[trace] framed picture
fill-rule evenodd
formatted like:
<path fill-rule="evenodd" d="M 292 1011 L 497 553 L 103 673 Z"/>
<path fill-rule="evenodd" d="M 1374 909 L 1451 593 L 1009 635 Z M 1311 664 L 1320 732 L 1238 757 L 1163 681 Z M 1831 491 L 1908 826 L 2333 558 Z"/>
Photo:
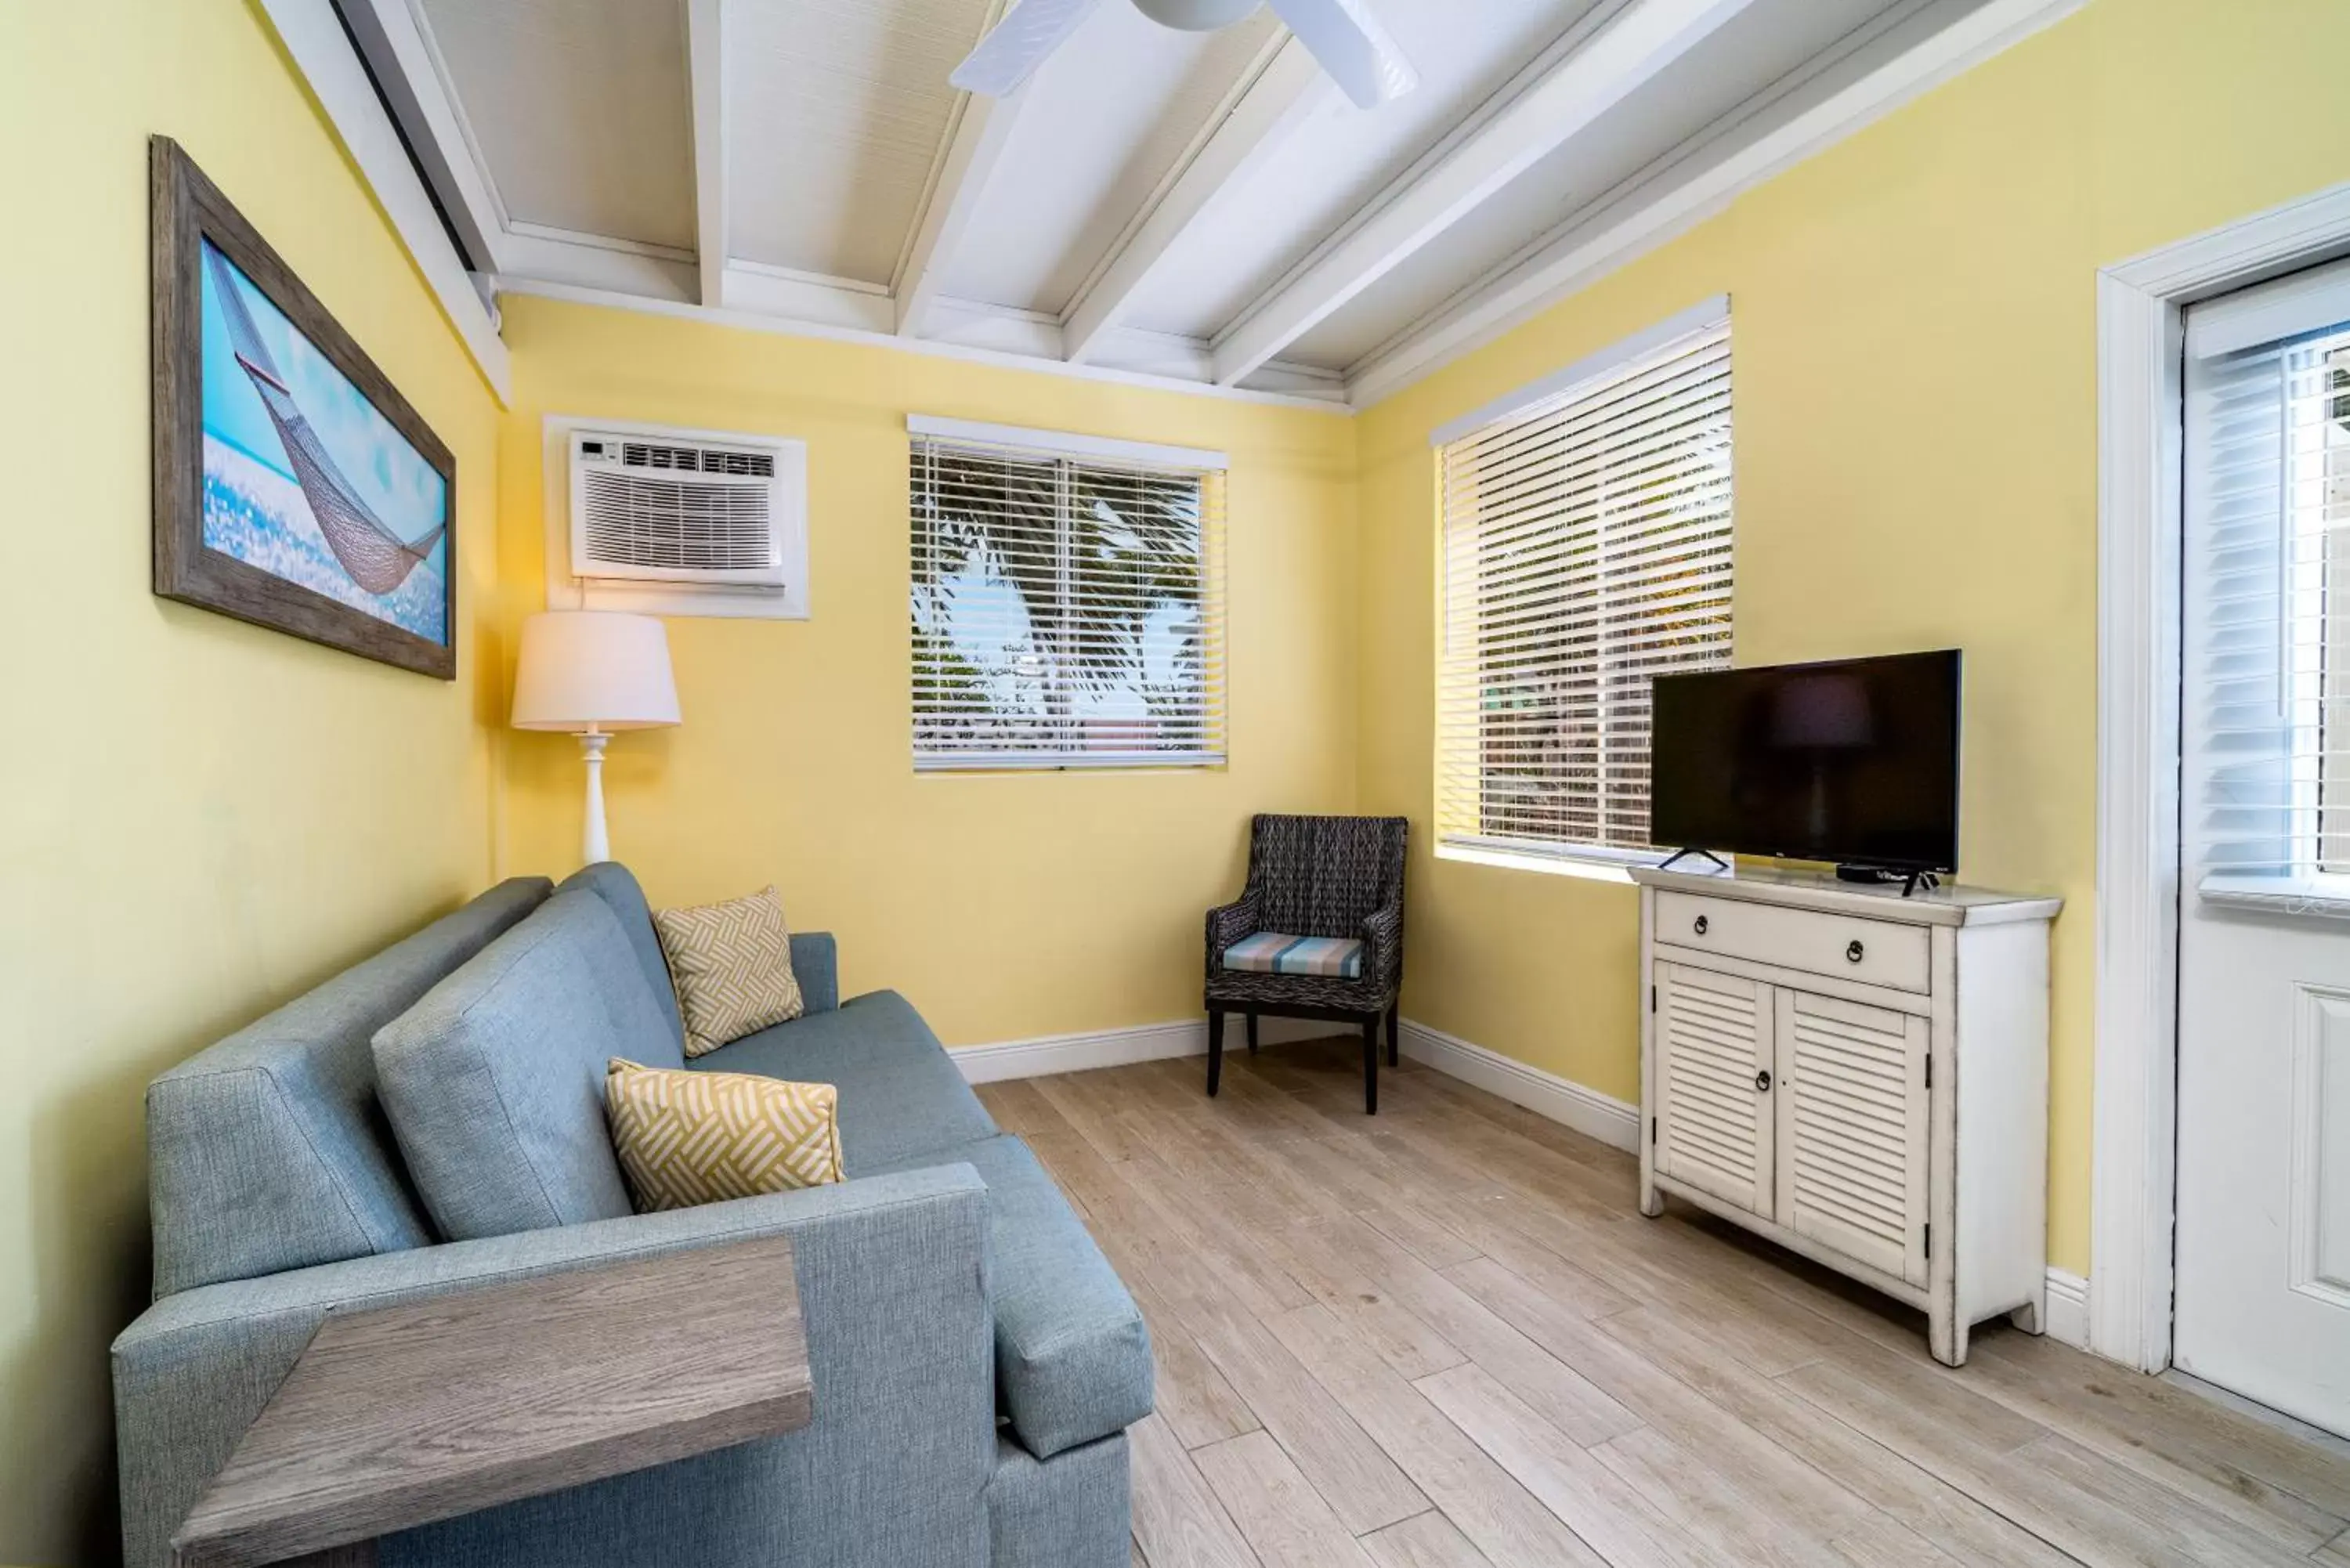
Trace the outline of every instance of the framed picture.
<path fill-rule="evenodd" d="M 156 594 L 441 679 L 454 678 L 454 462 L 450 452 L 341 327 L 174 141 L 151 139 L 153 379 L 153 585 Z"/>

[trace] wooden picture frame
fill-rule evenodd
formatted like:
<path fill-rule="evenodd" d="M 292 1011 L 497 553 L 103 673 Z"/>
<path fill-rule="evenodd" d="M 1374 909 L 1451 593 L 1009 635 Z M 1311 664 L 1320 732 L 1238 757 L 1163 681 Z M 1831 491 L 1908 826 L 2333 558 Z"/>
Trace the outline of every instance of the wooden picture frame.
<path fill-rule="evenodd" d="M 153 590 L 155 594 L 445 680 L 455 676 L 455 463 L 450 450 L 266 242 L 171 138 L 151 137 Z M 262 433 L 244 446 L 207 428 L 205 312 L 208 287 L 215 303 L 213 413 Z M 382 521 L 393 483 L 414 514 Z M 324 433 L 296 400 L 331 403 Z M 282 371 L 262 335 L 296 349 Z M 206 538 L 208 496 L 214 535 Z"/>

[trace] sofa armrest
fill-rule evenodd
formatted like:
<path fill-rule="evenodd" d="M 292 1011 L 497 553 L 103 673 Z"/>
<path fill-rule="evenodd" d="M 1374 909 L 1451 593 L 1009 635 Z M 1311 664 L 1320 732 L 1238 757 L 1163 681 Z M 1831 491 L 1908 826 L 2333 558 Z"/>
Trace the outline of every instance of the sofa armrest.
<path fill-rule="evenodd" d="M 1206 919 L 1205 966 L 1208 977 L 1213 979 L 1221 970 L 1224 950 L 1232 944 L 1259 929 L 1261 895 L 1251 891 L 1237 901 L 1209 910 Z"/>
<path fill-rule="evenodd" d="M 790 959 L 795 977 L 800 986 L 804 1002 L 804 1016 L 836 1010 L 839 1000 L 836 939 L 829 931 L 793 933 L 789 938 Z"/>
<path fill-rule="evenodd" d="M 169 1538 L 332 1309 L 364 1310 L 608 1263 L 779 1234 L 792 1237 L 815 1388 L 816 1420 L 803 1431 L 408 1532 L 418 1556 L 486 1564 L 574 1561 L 584 1521 L 596 1521 L 598 1562 L 661 1561 L 669 1545 L 712 1539 L 713 1516 L 727 1549 L 694 1558 L 701 1564 L 853 1560 L 857 1543 L 899 1540 L 910 1562 L 942 1535 L 986 1532 L 978 1499 L 994 1465 L 993 1323 L 988 1297 L 988 1190 L 970 1165 L 952 1165 L 751 1199 L 389 1253 L 194 1289 L 159 1300 L 115 1341 L 112 1356 L 126 1563 L 154 1568 L 169 1561 Z M 647 1324 L 647 1334 L 691 1334 L 687 1324 Z"/>
<path fill-rule="evenodd" d="M 1391 992 L 1399 984 L 1402 959 L 1403 905 L 1399 900 L 1376 910 L 1363 921 L 1362 937 L 1364 943 L 1363 980 L 1382 993 Z"/>

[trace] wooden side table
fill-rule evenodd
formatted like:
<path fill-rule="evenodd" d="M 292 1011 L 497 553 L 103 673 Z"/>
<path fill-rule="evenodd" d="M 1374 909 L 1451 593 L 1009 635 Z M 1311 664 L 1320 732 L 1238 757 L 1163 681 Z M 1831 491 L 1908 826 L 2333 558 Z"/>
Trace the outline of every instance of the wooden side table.
<path fill-rule="evenodd" d="M 789 1240 L 779 1237 L 568 1272 L 379 1310 L 330 1314 L 172 1540 L 178 1568 L 251 1568 L 286 1563 L 354 1568 L 374 1563 L 377 1536 L 804 1428 L 814 1413 L 810 1371 Z"/>

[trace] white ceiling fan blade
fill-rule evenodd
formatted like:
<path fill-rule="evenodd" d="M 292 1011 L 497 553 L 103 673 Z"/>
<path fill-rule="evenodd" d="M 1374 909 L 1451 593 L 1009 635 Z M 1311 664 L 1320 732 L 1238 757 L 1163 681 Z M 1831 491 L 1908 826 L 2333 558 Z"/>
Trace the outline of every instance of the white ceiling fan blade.
<path fill-rule="evenodd" d="M 1417 73 L 1362 0 L 1269 0 L 1273 9 L 1304 44 L 1325 70 L 1357 107 L 1369 109 L 1399 97 L 1419 85 Z"/>
<path fill-rule="evenodd" d="M 1015 90 L 1096 7 L 1100 0 L 1018 0 L 1017 5 L 983 36 L 973 51 L 951 74 L 950 80 L 957 88 L 1002 99 Z"/>

